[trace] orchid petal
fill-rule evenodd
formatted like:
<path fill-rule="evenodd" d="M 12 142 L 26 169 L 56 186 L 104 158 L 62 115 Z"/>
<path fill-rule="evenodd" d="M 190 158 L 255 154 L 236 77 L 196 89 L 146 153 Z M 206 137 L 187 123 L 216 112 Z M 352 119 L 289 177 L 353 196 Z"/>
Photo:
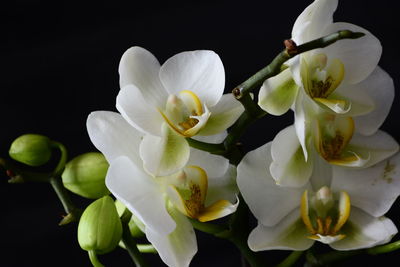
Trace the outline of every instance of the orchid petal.
<path fill-rule="evenodd" d="M 368 31 L 358 26 L 347 23 L 334 23 L 330 25 L 320 35 L 322 36 L 345 29 L 355 32 L 360 32 L 365 33 L 365 36 L 357 39 L 344 39 L 323 49 L 323 52 L 331 58 L 337 58 L 345 65 L 345 75 L 343 83 L 355 84 L 367 78 L 375 69 L 379 61 L 382 51 L 382 47 L 378 39 Z"/>
<path fill-rule="evenodd" d="M 144 133 L 147 133 L 159 136 L 161 136 L 161 125 L 164 121 L 161 115 L 158 111 L 156 107 L 151 105 L 147 103 L 139 89 L 133 85 L 128 85 L 121 89 L 117 97 L 117 101 L 116 105 L 117 109 L 121 114 L 131 125 Z"/>
<path fill-rule="evenodd" d="M 174 208 L 170 207 L 169 209 L 169 213 L 176 223 L 176 227 L 174 231 L 168 235 L 164 235 L 150 229 L 146 228 L 146 237 L 156 249 L 163 262 L 169 266 L 184 267 L 188 267 L 193 257 L 197 251 L 197 242 L 195 233 L 191 224 L 186 217 Z"/>
<path fill-rule="evenodd" d="M 359 134 L 355 134 L 349 144 L 346 148 L 349 152 L 353 153 L 359 157 L 364 159 L 368 159 L 361 167 L 365 168 L 373 165 L 391 156 L 399 150 L 399 146 L 395 139 L 388 134 L 382 131 L 377 131 L 374 135 L 368 136 L 364 136 Z"/>
<path fill-rule="evenodd" d="M 336 9 L 338 4 L 338 0 L 318 0 L 320 1 L 315 1 L 311 4 L 299 15 L 294 24 L 292 31 L 292 39 L 301 44 L 323 36 L 320 32 L 323 32 L 326 27 L 333 22 L 333 14 Z"/>
<path fill-rule="evenodd" d="M 299 206 L 302 193 L 304 189 L 295 189 L 288 187 L 283 187 L 276 185 L 274 178 L 271 175 L 267 166 L 272 162 L 271 151 L 271 142 L 270 142 L 255 150 L 248 152 L 237 167 L 238 176 L 237 181 L 238 186 L 244 198 L 250 209 L 260 223 L 266 226 L 272 226 L 278 223 L 288 214 Z"/>
<path fill-rule="evenodd" d="M 135 46 L 129 49 L 124 53 L 120 61 L 119 67 L 120 81 L 120 87 L 122 88 L 128 85 L 135 85 L 141 92 L 145 101 L 153 106 L 163 108 L 168 95 L 166 91 L 163 87 L 159 78 L 160 64 L 153 54 L 143 48 Z"/>
<path fill-rule="evenodd" d="M 145 135 L 140 145 L 140 155 L 143 161 L 144 168 L 150 173 L 155 176 L 164 176 L 172 174 L 183 168 L 189 159 L 190 151 L 190 147 L 185 139 L 177 134 L 164 123 L 162 127 L 163 136 L 161 137 L 150 135 Z"/>
<path fill-rule="evenodd" d="M 271 114 L 279 116 L 287 112 L 293 104 L 298 92 L 298 86 L 293 79 L 291 73 L 290 69 L 286 69 L 277 75 L 266 80 L 263 84 L 259 92 L 259 97 L 258 104 L 262 109 Z"/>
<path fill-rule="evenodd" d="M 174 221 L 168 213 L 166 207 L 164 196 L 160 189 L 160 188 L 155 179 L 141 170 L 126 157 L 119 157 L 112 162 L 109 168 L 106 178 L 106 184 L 108 188 L 113 194 L 119 200 L 144 223 L 146 227 L 151 229 L 159 234 L 164 235 L 171 233 L 175 229 L 176 225 Z"/>
<path fill-rule="evenodd" d="M 140 164 L 141 160 L 139 156 L 139 146 L 142 134 L 125 121 L 120 114 L 114 112 L 102 111 L 97 111 L 90 114 L 87 119 L 87 128 L 90 139 L 97 149 L 103 153 L 109 163 L 110 163 L 116 158 L 120 156 L 127 156 L 133 162 L 138 165 Z M 126 146 L 126 140 L 129 140 L 131 146 Z"/>
<path fill-rule="evenodd" d="M 221 156 L 212 154 L 207 152 L 191 148 L 190 151 L 190 157 L 187 163 L 187 165 L 193 165 L 198 166 L 205 170 L 209 178 L 210 177 L 219 177 L 223 176 L 226 172 L 228 168 L 229 164 L 229 160 Z"/>
<path fill-rule="evenodd" d="M 304 156 L 302 148 L 297 138 L 294 126 L 290 126 L 279 132 L 272 142 L 271 151 L 273 161 L 270 166 L 270 171 L 273 178 L 275 179 L 276 183 L 282 186 L 300 187 L 306 184 L 312 173 L 313 165 L 310 156 L 307 161 Z"/>
<path fill-rule="evenodd" d="M 208 107 L 214 106 L 220 99 L 223 93 L 225 82 L 225 75 L 223 65 L 218 55 L 212 51 L 202 50 L 197 51 L 183 52 L 178 54 L 170 58 L 161 66 L 160 73 L 160 79 L 169 94 L 178 94 L 180 91 L 187 90 L 194 92 Z"/>
<path fill-rule="evenodd" d="M 223 176 L 215 177 L 210 176 L 208 180 L 208 189 L 205 204 L 206 207 L 217 201 L 223 199 L 228 201 L 232 203 L 235 203 L 237 199 L 237 196 L 239 192 L 238 188 L 236 184 L 236 167 L 231 164 Z"/>
<path fill-rule="evenodd" d="M 259 222 L 258 226 L 250 233 L 248 241 L 249 248 L 255 251 L 276 249 L 283 250 L 294 250 L 298 251 L 305 250 L 311 247 L 314 242 L 315 241 L 308 238 L 309 232 L 300 218 L 298 209 L 295 209 L 281 221 L 275 225 L 268 227 L 263 225 Z"/>
<path fill-rule="evenodd" d="M 210 111 L 211 115 L 208 120 L 206 125 L 200 130 L 199 135 L 214 135 L 222 132 L 232 125 L 243 112 L 244 108 L 242 104 L 234 98 L 232 94 L 224 94 L 216 105 L 212 107 L 210 107 Z"/>
<path fill-rule="evenodd" d="M 365 115 L 354 118 L 356 126 L 357 131 L 365 135 L 370 135 L 376 132 L 379 127 L 381 126 L 388 114 L 392 105 L 394 97 L 394 84 L 392 78 L 383 70 L 378 66 L 364 81 L 356 85 L 365 90 L 364 94 L 368 94 L 373 100 L 375 107 L 373 111 Z"/>
<path fill-rule="evenodd" d="M 384 215 L 390 208 L 396 199 L 400 194 L 400 154 L 397 155 L 366 169 L 348 169 L 337 167 L 333 167 L 333 179 L 331 187 L 334 191 L 346 190 L 351 197 L 352 205 L 361 209 L 373 216 L 378 217 Z"/>
<path fill-rule="evenodd" d="M 370 215 L 357 208 L 353 207 L 348 221 L 342 228 L 340 232 L 346 237 L 329 245 L 336 250 L 352 250 L 372 247 L 389 241 L 393 235 L 397 233 L 397 230 L 394 224 L 388 218 L 382 217 L 377 218 Z"/>

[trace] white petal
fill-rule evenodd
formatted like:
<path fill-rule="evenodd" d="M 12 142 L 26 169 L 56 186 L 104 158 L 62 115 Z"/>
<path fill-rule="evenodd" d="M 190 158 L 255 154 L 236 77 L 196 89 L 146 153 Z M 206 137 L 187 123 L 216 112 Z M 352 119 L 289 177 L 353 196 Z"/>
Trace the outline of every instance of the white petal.
<path fill-rule="evenodd" d="M 163 87 L 159 78 L 160 65 L 157 59 L 150 52 L 143 48 L 135 46 L 129 49 L 124 53 L 120 61 L 119 67 L 120 81 L 120 87 L 122 88 L 130 84 L 135 85 L 141 92 L 147 103 L 160 108 L 163 108 L 166 100 L 168 96 L 166 91 Z"/>
<path fill-rule="evenodd" d="M 166 207 L 165 198 L 163 193 L 154 178 L 148 175 L 126 157 L 119 157 L 112 162 L 109 168 L 106 178 L 106 184 L 108 188 L 117 199 L 118 199 L 133 213 L 144 223 L 146 227 L 160 234 L 165 235 L 170 233 L 174 230 L 176 225 L 174 221 L 168 213 Z"/>
<path fill-rule="evenodd" d="M 224 94 L 216 105 L 210 108 L 211 115 L 208 120 L 204 128 L 200 130 L 199 135 L 214 135 L 224 131 L 234 123 L 243 112 L 244 108 L 242 104 L 234 98 L 232 94 Z"/>
<path fill-rule="evenodd" d="M 315 193 L 316 192 L 323 186 L 327 186 L 329 187 L 332 181 L 333 174 L 332 165 L 328 163 L 315 151 L 313 155 L 313 169 L 312 174 L 310 178 L 310 182 Z"/>
<path fill-rule="evenodd" d="M 342 240 L 330 244 L 331 247 L 338 250 L 352 250 L 372 247 L 389 241 L 393 235 L 397 233 L 397 230 L 395 226 L 388 218 L 382 217 L 374 217 L 356 208 L 352 207 L 349 219 L 340 232 L 346 235 Z"/>
<path fill-rule="evenodd" d="M 260 222 L 258 225 L 249 235 L 248 244 L 253 251 L 257 251 L 277 249 L 282 250 L 305 250 L 311 247 L 314 241 L 306 237 L 310 235 L 304 224 L 300 218 L 299 211 L 297 209 L 293 211 L 280 222 L 274 226 L 269 227 L 263 226 Z"/>
<path fill-rule="evenodd" d="M 259 92 L 258 104 L 262 109 L 271 114 L 279 116 L 287 112 L 293 104 L 298 92 L 298 86 L 293 79 L 290 69 L 286 69 L 279 74 L 269 79 L 265 80 Z"/>
<path fill-rule="evenodd" d="M 371 166 L 391 156 L 398 151 L 399 147 L 398 143 L 388 134 L 382 131 L 378 131 L 373 135 L 369 136 L 365 136 L 358 134 L 354 134 L 349 144 L 345 149 L 353 152 L 364 159 L 368 159 L 368 161 L 362 166 L 363 168 Z"/>
<path fill-rule="evenodd" d="M 141 160 L 139 156 L 139 146 L 142 134 L 125 121 L 120 114 L 114 112 L 104 111 L 97 111 L 90 114 L 87 119 L 87 128 L 90 139 L 97 149 L 103 153 L 109 163 L 110 163 L 116 158 L 120 156 L 126 156 L 137 165 L 141 164 Z M 130 145 L 127 146 L 127 141 Z"/>
<path fill-rule="evenodd" d="M 307 162 L 304 156 L 302 148 L 297 138 L 294 126 L 289 126 L 278 133 L 272 142 L 271 152 L 273 161 L 270 166 L 270 171 L 273 178 L 275 179 L 276 183 L 282 186 L 300 187 L 306 184 L 312 174 L 313 166 L 311 157 L 309 156 Z"/>
<path fill-rule="evenodd" d="M 294 112 L 295 120 L 294 124 L 297 137 L 302 147 L 305 159 L 308 160 L 308 152 L 307 143 L 311 125 L 312 117 L 315 111 L 318 107 L 310 97 L 303 92 L 303 90 L 299 90 L 296 100 L 294 108 Z"/>
<path fill-rule="evenodd" d="M 117 101 L 116 105 L 117 109 L 121 114 L 129 123 L 142 132 L 151 134 L 161 136 L 161 125 L 164 121 L 160 113 L 157 109 L 157 107 L 153 106 L 149 103 L 147 103 L 140 91 L 136 86 L 132 85 L 128 85 L 121 89 L 117 97 Z"/>
<path fill-rule="evenodd" d="M 303 43 L 324 36 L 321 34 L 326 27 L 333 22 L 333 14 L 336 9 L 338 4 L 338 0 L 318 0 L 320 1 L 315 1 L 306 8 L 299 16 L 296 20 L 292 30 L 292 38 L 297 42 Z"/>
<path fill-rule="evenodd" d="M 236 170 L 236 166 L 230 165 L 226 172 L 223 176 L 217 177 L 208 177 L 208 187 L 206 199 L 205 206 L 209 206 L 219 200 L 226 200 L 232 203 L 237 202 L 237 197 L 239 190 L 236 184 L 236 177 L 237 175 Z"/>
<path fill-rule="evenodd" d="M 189 158 L 190 152 L 190 148 L 185 138 L 177 134 L 164 123 L 162 127 L 163 132 L 163 136 L 161 137 L 150 135 L 145 135 L 140 145 L 140 155 L 143 161 L 144 168 L 150 173 L 155 176 L 164 176 L 172 174 L 183 168 L 186 164 Z"/>
<path fill-rule="evenodd" d="M 151 229 L 146 228 L 146 236 L 158 252 L 159 255 L 165 264 L 172 267 L 188 267 L 193 257 L 197 251 L 197 245 L 196 236 L 192 226 L 187 218 L 176 209 L 170 208 L 169 210 L 170 214 L 176 223 L 176 227 L 174 231 L 167 235 L 163 235 L 151 230 Z"/>
<path fill-rule="evenodd" d="M 170 94 L 178 94 L 180 91 L 187 90 L 194 92 L 208 107 L 214 106 L 220 99 L 224 91 L 225 79 L 224 67 L 218 55 L 212 51 L 204 50 L 196 50 L 198 51 L 182 52 L 170 58 L 161 66 L 160 73 L 161 82 Z"/>
<path fill-rule="evenodd" d="M 371 167 L 365 169 L 357 170 L 337 167 L 333 167 L 333 173 L 334 177 L 332 183 L 332 189 L 335 191 L 345 191 L 350 195 L 352 205 L 361 209 L 375 217 L 383 216 L 390 208 L 396 199 L 400 194 L 400 154 L 397 155 Z"/>
<path fill-rule="evenodd" d="M 190 156 L 189 160 L 186 165 L 192 165 L 201 167 L 202 169 L 206 171 L 208 177 L 219 177 L 223 176 L 226 172 L 228 168 L 229 164 L 229 160 L 223 157 L 218 155 L 214 155 L 207 152 L 191 148 L 190 151 Z"/>
<path fill-rule="evenodd" d="M 323 53 L 326 53 L 330 59 L 339 59 L 345 65 L 345 76 L 342 83 L 349 83 L 353 84 L 362 81 L 370 75 L 376 67 L 379 61 L 382 51 L 382 47 L 378 39 L 365 29 L 355 25 L 347 23 L 335 23 L 328 26 L 322 35 L 330 34 L 344 29 L 367 34 L 359 39 L 343 39 L 323 49 Z"/>
<path fill-rule="evenodd" d="M 242 194 L 244 199 L 252 212 L 259 221 L 261 223 L 266 226 L 273 226 L 283 219 L 289 213 L 300 205 L 300 201 L 304 188 L 291 188 L 278 186 L 271 175 L 268 166 L 272 162 L 271 153 L 271 142 L 270 142 L 253 151 L 248 152 L 237 167 L 238 176 L 237 181 L 238 187 Z"/>
<path fill-rule="evenodd" d="M 332 99 L 344 101 L 348 105 L 342 113 L 342 115 L 344 112 L 346 116 L 350 116 L 352 117 L 359 116 L 370 113 L 374 110 L 375 106 L 373 99 L 365 92 L 365 84 L 361 86 L 357 86 L 364 83 L 364 81 L 355 85 L 347 85 L 340 87 L 333 93 L 329 96 Z"/>
<path fill-rule="evenodd" d="M 394 84 L 392 78 L 383 70 L 379 67 L 377 67 L 366 80 L 356 85 L 364 88 L 365 94 L 367 94 L 374 100 L 375 109 L 371 112 L 363 116 L 356 117 L 354 118 L 356 129 L 358 132 L 366 135 L 370 135 L 376 132 L 377 129 L 381 126 L 388 114 L 392 105 L 394 97 Z"/>

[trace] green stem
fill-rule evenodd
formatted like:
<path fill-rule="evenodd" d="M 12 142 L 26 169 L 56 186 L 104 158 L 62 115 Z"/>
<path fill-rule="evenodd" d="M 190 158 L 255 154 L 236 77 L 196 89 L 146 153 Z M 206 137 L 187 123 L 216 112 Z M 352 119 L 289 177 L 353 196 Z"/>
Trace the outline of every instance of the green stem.
<path fill-rule="evenodd" d="M 94 267 L 104 267 L 104 265 L 98 260 L 97 255 L 95 252 L 96 251 L 91 250 L 89 252 L 88 250 L 89 258 L 91 262 Z"/>
<path fill-rule="evenodd" d="M 52 147 L 59 149 L 61 154 L 60 159 L 56 167 L 53 172 L 53 176 L 61 176 L 62 173 L 65 167 L 67 161 L 68 155 L 67 149 L 65 147 L 62 143 L 56 141 L 52 141 L 51 143 Z"/>
<path fill-rule="evenodd" d="M 222 234 L 229 230 L 227 226 L 214 224 L 210 223 L 200 222 L 198 220 L 189 218 L 190 221 L 193 227 L 198 230 L 206 233 L 214 235 L 218 237 Z"/>
<path fill-rule="evenodd" d="M 71 199 L 69 193 L 65 188 L 62 183 L 61 177 L 59 176 L 55 176 L 50 178 L 49 182 L 53 188 L 63 206 L 64 209 L 67 214 L 61 221 L 58 225 L 64 225 L 74 221 L 78 221 L 82 213 L 81 209 L 76 208 Z"/>
<path fill-rule="evenodd" d="M 364 254 L 375 255 L 387 253 L 395 251 L 400 249 L 400 240 L 384 245 L 382 245 L 366 249 L 355 250 L 347 251 L 332 251 L 324 254 L 318 255 L 313 254 L 312 257 L 307 258 L 311 266 L 324 266 L 334 262 L 344 260 L 353 256 Z"/>
<path fill-rule="evenodd" d="M 267 79 L 279 73 L 284 62 L 293 57 L 305 52 L 315 49 L 319 48 L 323 48 L 334 43 L 339 40 L 344 39 L 355 39 L 364 36 L 364 33 L 357 32 L 353 32 L 348 30 L 343 30 L 311 41 L 298 46 L 296 46 L 294 50 L 290 50 L 286 49 L 279 53 L 270 64 L 259 71 L 234 89 L 233 93 L 238 100 L 248 94 L 255 89 L 261 86 L 262 83 Z"/>
<path fill-rule="evenodd" d="M 149 244 L 137 244 L 137 249 L 138 247 L 139 252 L 144 253 L 151 253 L 156 254 L 158 253 L 156 249 L 155 249 L 153 245 Z"/>
<path fill-rule="evenodd" d="M 186 139 L 191 147 L 201 150 L 209 152 L 213 154 L 222 155 L 225 153 L 225 149 L 223 145 L 224 144 L 214 144 L 200 141 L 190 138 L 186 138 Z"/>
<path fill-rule="evenodd" d="M 400 249 L 400 240 L 399 240 L 388 244 L 374 247 L 372 248 L 367 249 L 367 253 L 372 255 L 376 255 L 380 254 L 387 253 Z"/>
<path fill-rule="evenodd" d="M 142 256 L 137 246 L 136 242 L 132 236 L 128 225 L 131 218 L 132 214 L 128 209 L 125 209 L 125 210 L 121 217 L 121 221 L 123 228 L 122 241 L 129 254 L 137 267 L 145 267 L 149 266 Z"/>
<path fill-rule="evenodd" d="M 247 205 L 243 200 L 242 196 L 239 196 L 240 203 L 236 211 L 232 216 L 230 220 L 230 234 L 227 239 L 234 243 L 241 253 L 252 267 L 262 267 L 266 266 L 265 262 L 261 256 L 253 251 L 248 247 L 247 241 L 250 231 L 249 232 L 248 217 L 249 211 Z"/>
<path fill-rule="evenodd" d="M 294 265 L 301 256 L 302 256 L 304 251 L 293 251 L 291 254 L 280 263 L 274 267 L 289 267 Z"/>

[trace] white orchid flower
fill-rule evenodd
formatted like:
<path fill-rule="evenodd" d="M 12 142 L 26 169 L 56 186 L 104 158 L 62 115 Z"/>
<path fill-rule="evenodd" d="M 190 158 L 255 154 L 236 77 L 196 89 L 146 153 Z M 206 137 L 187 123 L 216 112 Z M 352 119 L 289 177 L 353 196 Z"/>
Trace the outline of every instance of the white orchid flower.
<path fill-rule="evenodd" d="M 206 136 L 220 133 L 232 125 L 244 110 L 240 103 L 230 94 L 223 95 L 225 80 L 223 65 L 218 55 L 211 51 L 202 50 L 180 53 L 170 58 L 161 66 L 157 59 L 148 51 L 140 47 L 132 47 L 125 52 L 121 59 L 119 67 L 121 89 L 117 98 L 117 109 L 128 122 L 142 132 L 147 134 L 141 144 L 140 153 L 145 165 L 146 170 L 157 176 L 162 176 L 174 173 L 185 165 L 189 156 L 189 146 L 185 138 L 200 135 Z"/>
<path fill-rule="evenodd" d="M 232 170 L 227 160 L 222 157 L 192 149 L 189 164 L 176 173 L 168 176 L 160 177 L 153 176 L 144 170 L 142 161 L 139 154 L 139 149 L 143 134 L 134 128 L 118 113 L 103 111 L 90 113 L 87 122 L 87 128 L 92 143 L 103 153 L 110 165 L 106 179 L 106 185 L 116 198 L 122 202 L 144 225 L 144 231 L 147 238 L 157 250 L 162 260 L 169 266 L 188 266 L 197 249 L 196 236 L 188 217 L 202 221 L 207 221 L 217 219 L 232 213 L 236 210 L 238 203 L 236 196 L 237 192 Z"/>
<path fill-rule="evenodd" d="M 339 250 L 351 250 L 371 247 L 388 242 L 397 231 L 396 227 L 391 220 L 383 216 L 388 211 L 395 200 L 400 194 L 400 154 L 365 169 L 349 169 L 330 165 L 322 161 L 317 163 L 318 169 L 313 171 L 313 176 L 310 181 L 302 187 L 294 188 L 277 186 L 271 174 L 265 161 L 272 163 L 271 142 L 245 155 L 238 167 L 238 173 L 237 182 L 244 199 L 252 212 L 258 220 L 258 225 L 249 235 L 248 244 L 251 249 L 256 251 L 276 249 L 289 250 L 306 250 L 316 241 L 328 244 L 333 248 Z"/>
<path fill-rule="evenodd" d="M 295 57 L 288 62 L 289 67 L 276 76 L 266 80 L 259 92 L 259 105 L 266 111 L 274 115 L 280 115 L 292 108 L 295 113 L 295 122 L 297 134 L 304 151 L 305 157 L 307 158 L 306 142 L 308 131 L 308 127 L 313 118 L 309 116 L 309 110 L 319 110 L 353 117 L 356 125 L 355 131 L 365 135 L 371 135 L 375 133 L 384 121 L 390 109 L 394 96 L 394 85 L 390 76 L 377 65 L 383 50 L 378 39 L 366 30 L 353 24 L 337 22 L 333 24 L 333 13 L 336 9 L 338 0 L 316 0 L 305 9 L 296 20 L 292 32 L 292 38 L 298 45 L 341 30 L 348 30 L 365 33 L 362 38 L 341 40 L 325 48 L 312 50 Z"/>
<path fill-rule="evenodd" d="M 350 117 L 335 116 L 329 113 L 322 113 L 311 127 L 313 134 L 307 139 L 306 148 L 309 153 L 308 159 L 305 158 L 302 147 L 297 137 L 294 125 L 288 127 L 279 132 L 271 143 L 272 161 L 268 164 L 272 176 L 278 185 L 293 187 L 300 187 L 307 183 L 313 173 L 318 167 L 319 162 L 323 161 L 332 165 L 354 168 L 367 168 L 391 156 L 397 152 L 399 148 L 398 144 L 391 136 L 384 132 L 379 130 L 371 136 L 365 136 L 354 132 L 354 120 Z"/>

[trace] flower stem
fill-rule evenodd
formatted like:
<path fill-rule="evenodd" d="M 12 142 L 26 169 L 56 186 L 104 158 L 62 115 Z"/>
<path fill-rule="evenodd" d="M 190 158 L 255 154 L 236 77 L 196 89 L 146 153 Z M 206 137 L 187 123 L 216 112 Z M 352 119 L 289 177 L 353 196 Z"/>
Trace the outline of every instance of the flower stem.
<path fill-rule="evenodd" d="M 125 209 L 125 210 L 121 217 L 121 221 L 123 228 L 122 240 L 124 245 L 132 259 L 137 267 L 145 267 L 149 266 L 142 256 L 137 246 L 136 242 L 132 236 L 128 225 L 131 218 L 132 214 L 128 209 Z"/>
<path fill-rule="evenodd" d="M 400 240 L 399 240 L 388 244 L 374 247 L 372 248 L 367 249 L 367 253 L 372 255 L 376 255 L 391 252 L 400 249 Z"/>
<path fill-rule="evenodd" d="M 236 245 L 251 267 L 259 267 L 266 266 L 265 262 L 261 256 L 250 249 L 247 244 L 247 240 L 249 233 L 248 217 L 249 211 L 247 205 L 243 200 L 242 196 L 239 196 L 240 203 L 236 211 L 232 216 L 230 220 L 230 235 L 226 238 Z"/>
<path fill-rule="evenodd" d="M 331 263 L 339 261 L 344 260 L 353 256 L 364 254 L 375 255 L 387 253 L 400 249 L 400 240 L 384 245 L 382 245 L 366 249 L 355 250 L 347 251 L 333 251 L 319 255 L 312 254 L 312 257 L 307 258 L 310 266 L 325 266 Z"/>
<path fill-rule="evenodd" d="M 289 267 L 294 265 L 301 256 L 302 256 L 304 251 L 293 251 L 291 254 L 280 263 L 274 267 Z"/>
<path fill-rule="evenodd" d="M 89 252 L 88 250 L 89 258 L 91 262 L 94 267 L 104 267 L 104 265 L 98 260 L 97 255 L 95 252 L 96 251 L 91 250 Z"/>
<path fill-rule="evenodd" d="M 201 150 L 209 152 L 213 154 L 219 155 L 223 155 L 225 153 L 225 149 L 223 145 L 224 144 L 214 144 L 200 141 L 190 138 L 186 138 L 186 139 L 191 147 Z"/>
<path fill-rule="evenodd" d="M 332 44 L 339 40 L 344 39 L 355 39 L 364 36 L 364 34 L 359 32 L 354 32 L 347 30 L 343 30 L 332 34 L 316 39 L 298 46 L 295 44 L 290 50 L 287 48 L 277 55 L 270 64 L 262 69 L 238 86 L 232 91 L 234 95 L 238 100 L 242 98 L 258 87 L 267 79 L 279 73 L 284 62 L 291 58 L 307 51 L 319 48 L 323 48 Z"/>
<path fill-rule="evenodd" d="M 155 249 L 153 245 L 149 244 L 137 244 L 137 249 L 138 247 L 139 252 L 144 253 L 149 253 L 156 254 L 158 253 L 156 249 Z"/>
<path fill-rule="evenodd" d="M 63 206 L 64 209 L 67 214 L 61 221 L 58 225 L 64 225 L 74 221 L 78 221 L 82 213 L 81 209 L 76 208 L 72 201 L 68 192 L 64 187 L 60 176 L 54 176 L 50 178 L 49 182 L 53 188 Z"/>

